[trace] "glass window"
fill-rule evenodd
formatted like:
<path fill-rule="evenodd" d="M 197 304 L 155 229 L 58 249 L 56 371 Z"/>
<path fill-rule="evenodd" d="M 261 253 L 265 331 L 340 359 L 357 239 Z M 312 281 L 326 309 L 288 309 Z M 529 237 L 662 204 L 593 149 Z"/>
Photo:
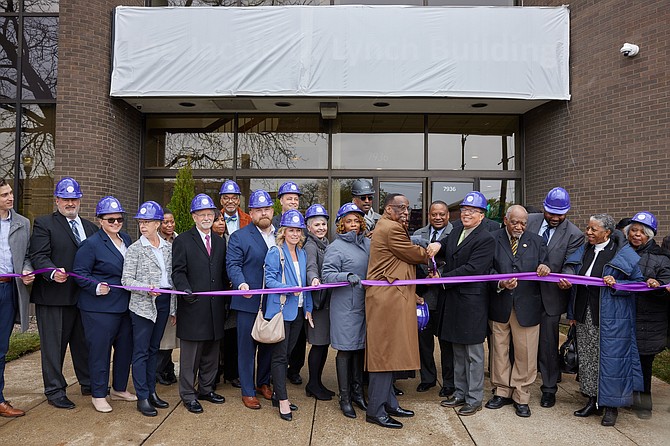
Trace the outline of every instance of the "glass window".
<path fill-rule="evenodd" d="M 381 207 L 386 199 L 387 194 L 394 193 L 399 193 L 404 195 L 408 199 L 410 208 L 409 219 L 409 233 L 411 234 L 415 231 L 423 226 L 423 182 L 387 181 L 380 181 L 379 186 L 379 191 L 380 213 L 382 213 Z"/>
<path fill-rule="evenodd" d="M 233 168 L 234 152 L 234 115 L 202 116 L 193 115 L 188 117 L 168 117 L 160 116 L 147 118 L 147 131 L 145 155 L 145 164 L 146 168 L 161 167 L 178 169 L 190 162 L 193 169 L 229 169 Z"/>
<path fill-rule="evenodd" d="M 487 199 L 489 207 L 487 211 L 486 216 L 491 219 L 502 223 L 503 218 L 508 207 L 513 204 L 521 202 L 517 196 L 520 191 L 517 185 L 517 180 L 480 180 L 480 189 Z"/>
<path fill-rule="evenodd" d="M 428 116 L 428 169 L 469 170 L 516 170 L 517 166 L 515 152 L 514 136 L 517 130 L 518 120 L 517 116 L 465 115 L 444 115 L 440 116 Z"/>
<path fill-rule="evenodd" d="M 463 199 L 467 193 L 473 191 L 474 187 L 474 183 L 471 181 L 434 181 L 431 185 L 431 201 L 441 200 L 448 204 L 450 212 L 458 210 Z"/>
<path fill-rule="evenodd" d="M 18 17 L 0 17 L 0 32 L 2 36 L 2 44 L 0 52 L 0 98 L 7 98 L 12 99 L 16 98 L 17 92 L 17 39 Z"/>
<path fill-rule="evenodd" d="M 46 13 L 53 12 L 55 13 L 59 11 L 59 0 L 23 0 L 24 7 L 24 11 L 28 12 L 39 13 Z"/>
<path fill-rule="evenodd" d="M 36 216 L 48 214 L 53 211 L 53 175 L 55 156 L 54 140 L 55 136 L 55 117 L 56 107 L 54 103 L 46 105 L 27 105 L 23 107 L 22 114 L 21 137 L 21 162 L 23 173 L 23 180 L 21 198 L 18 211 L 31 220 Z"/>
<path fill-rule="evenodd" d="M 292 181 L 296 183 L 300 189 L 301 193 L 299 210 L 304 213 L 309 206 L 317 203 L 322 204 L 328 208 L 328 179 L 310 179 L 266 178 L 252 178 L 250 179 L 240 179 L 237 181 L 241 188 L 248 187 L 248 190 L 254 191 L 260 189 L 266 190 L 275 201 L 275 211 L 280 212 L 281 206 L 277 197 L 277 192 L 282 183 L 288 181 Z"/>
<path fill-rule="evenodd" d="M 238 154 L 239 160 L 238 167 L 242 169 L 300 169 L 311 168 L 324 169 L 328 167 L 328 138 L 327 129 L 323 128 L 323 122 L 318 115 L 282 115 L 276 116 L 255 115 L 251 116 L 239 116 L 238 127 Z"/>
<path fill-rule="evenodd" d="M 342 115 L 336 120 L 332 140 L 332 165 L 334 169 L 371 169 L 375 170 L 394 169 L 416 169 L 423 170 L 424 164 L 424 152 L 423 115 L 392 115 L 370 114 L 368 115 Z"/>
<path fill-rule="evenodd" d="M 0 0 L 0 12 L 5 13 L 14 13 L 18 12 L 19 1 L 15 0 Z"/>
<path fill-rule="evenodd" d="M 22 74 L 23 78 L 22 95 L 24 99 L 56 99 L 56 89 L 58 54 L 57 48 L 58 36 L 58 17 L 25 17 L 24 22 L 24 32 Z"/>
<path fill-rule="evenodd" d="M 0 177 L 9 180 L 14 178 L 14 164 L 16 148 L 16 113 L 13 105 L 7 104 L 0 104 Z"/>

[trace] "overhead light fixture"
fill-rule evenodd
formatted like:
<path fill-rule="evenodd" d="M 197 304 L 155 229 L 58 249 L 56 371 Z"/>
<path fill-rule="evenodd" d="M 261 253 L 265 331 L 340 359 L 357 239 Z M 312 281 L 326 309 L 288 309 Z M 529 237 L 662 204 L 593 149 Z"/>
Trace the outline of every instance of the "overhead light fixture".
<path fill-rule="evenodd" d="M 180 102 L 179 105 L 183 107 L 189 108 L 197 106 L 195 105 L 197 104 L 190 102 Z"/>
<path fill-rule="evenodd" d="M 373 106 L 382 108 L 387 107 L 390 105 L 388 102 L 376 102 L 372 104 L 374 105 Z"/>
<path fill-rule="evenodd" d="M 279 102 L 275 102 L 275 104 L 274 105 L 278 107 L 288 107 L 292 106 L 292 103 L 288 102 L 281 101 Z"/>
<path fill-rule="evenodd" d="M 473 108 L 483 108 L 488 106 L 488 104 L 486 103 L 475 103 L 470 106 Z"/>
<path fill-rule="evenodd" d="M 337 118 L 338 108 L 338 102 L 320 102 L 320 111 L 322 119 L 327 120 L 332 120 Z"/>

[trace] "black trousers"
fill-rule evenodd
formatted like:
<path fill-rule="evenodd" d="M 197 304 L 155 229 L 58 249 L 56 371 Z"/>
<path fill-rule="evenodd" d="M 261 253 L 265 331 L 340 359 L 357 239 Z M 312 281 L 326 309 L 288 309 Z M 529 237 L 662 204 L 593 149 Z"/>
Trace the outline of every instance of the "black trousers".
<path fill-rule="evenodd" d="M 368 404 L 367 415 L 374 417 L 382 417 L 387 415 L 386 407 L 397 409 L 399 405 L 393 390 L 393 372 L 369 372 L 368 399 Z"/>
<path fill-rule="evenodd" d="M 543 311 L 540 324 L 539 346 L 538 353 L 538 366 L 542 379 L 541 392 L 555 394 L 558 389 L 557 383 L 560 375 L 559 348 L 559 327 L 560 315 L 556 316 L 551 316 Z"/>
<path fill-rule="evenodd" d="M 285 339 L 278 343 L 274 344 L 272 354 L 271 370 L 274 387 L 274 391 L 278 400 L 287 400 L 288 396 L 286 388 L 286 384 L 288 357 L 298 341 L 300 332 L 303 331 L 304 321 L 304 314 L 302 308 L 298 308 L 298 313 L 294 321 L 284 321 L 285 331 Z"/>
<path fill-rule="evenodd" d="M 62 372 L 66 351 L 69 344 L 75 372 L 81 388 L 90 389 L 89 356 L 79 309 L 75 306 L 49 306 L 37 304 L 35 307 L 41 346 L 42 372 L 44 384 L 44 392 L 48 400 L 53 400 L 65 396 L 67 384 Z"/>
<path fill-rule="evenodd" d="M 437 381 L 437 367 L 434 359 L 435 337 L 438 322 L 437 318 L 431 318 L 423 331 L 419 331 L 419 347 L 421 370 L 420 368 L 421 383 L 431 384 Z M 450 342 L 439 340 L 440 352 L 442 386 L 450 390 L 454 389 L 453 347 Z"/>
<path fill-rule="evenodd" d="M 644 384 L 644 393 L 651 393 L 652 368 L 653 362 L 656 355 L 652 354 L 653 355 L 640 355 L 640 359 L 643 378 Z"/>
<path fill-rule="evenodd" d="M 197 399 L 198 394 L 207 394 L 214 390 L 215 379 L 218 368 L 219 354 L 219 341 L 187 341 L 182 339 L 180 342 L 180 365 L 179 388 L 180 396 L 183 402 L 189 402 Z M 195 387 L 197 381 L 198 388 Z"/>
<path fill-rule="evenodd" d="M 301 328 L 294 348 L 290 353 L 288 364 L 288 372 L 287 376 L 294 376 L 299 375 L 301 370 L 304 365 L 306 356 L 306 329 L 303 321 L 303 325 Z"/>

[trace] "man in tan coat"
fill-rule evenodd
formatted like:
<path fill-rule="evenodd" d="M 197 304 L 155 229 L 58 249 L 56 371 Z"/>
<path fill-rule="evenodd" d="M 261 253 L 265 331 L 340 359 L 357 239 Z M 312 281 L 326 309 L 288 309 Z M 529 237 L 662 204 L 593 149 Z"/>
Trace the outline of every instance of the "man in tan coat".
<path fill-rule="evenodd" d="M 402 424 L 390 416 L 411 417 L 414 412 L 400 408 L 393 391 L 393 371 L 420 370 L 416 306 L 421 300 L 415 293 L 415 285 L 407 286 L 371 287 L 366 290 L 366 322 L 367 326 L 366 353 L 366 367 L 369 372 L 369 400 L 366 421 L 388 428 L 402 428 Z M 398 194 L 388 194 L 385 201 L 383 215 L 376 225 L 371 244 L 367 279 L 372 280 L 382 280 L 391 283 L 397 280 L 416 279 L 416 265 L 426 262 L 427 258 L 425 249 L 417 245 L 413 245 L 406 229 L 409 216 L 409 201 L 405 196 Z"/>

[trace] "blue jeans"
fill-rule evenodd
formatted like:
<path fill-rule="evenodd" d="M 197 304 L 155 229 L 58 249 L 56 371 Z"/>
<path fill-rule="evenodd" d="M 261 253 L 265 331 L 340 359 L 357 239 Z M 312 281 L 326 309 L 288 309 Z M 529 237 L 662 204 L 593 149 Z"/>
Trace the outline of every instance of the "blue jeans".
<path fill-rule="evenodd" d="M 5 363 L 5 359 L 9 346 L 9 339 L 13 328 L 15 312 L 16 311 L 14 299 L 14 280 L 0 284 L 0 403 L 5 402 L 3 392 L 5 383 L 4 379 Z"/>
<path fill-rule="evenodd" d="M 138 399 L 143 400 L 148 399 L 149 395 L 155 392 L 157 360 L 157 354 L 169 315 L 170 305 L 170 294 L 162 294 L 156 297 L 157 317 L 155 323 L 148 319 L 131 312 L 130 313 L 133 329 L 132 377 L 135 390 Z"/>

